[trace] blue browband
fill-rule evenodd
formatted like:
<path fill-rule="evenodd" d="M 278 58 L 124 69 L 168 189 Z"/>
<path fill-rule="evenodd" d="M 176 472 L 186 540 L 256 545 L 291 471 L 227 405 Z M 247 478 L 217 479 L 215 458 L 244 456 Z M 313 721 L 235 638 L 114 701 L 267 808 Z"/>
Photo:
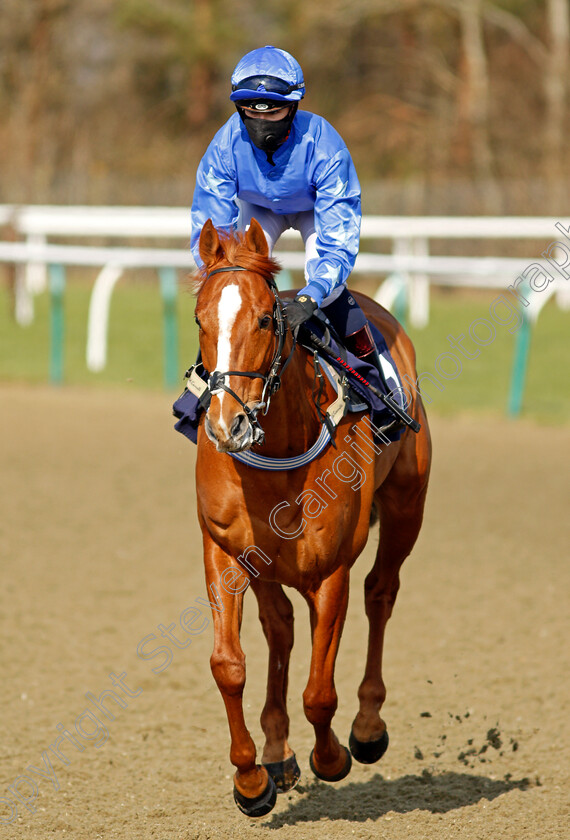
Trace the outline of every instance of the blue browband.
<path fill-rule="evenodd" d="M 231 266 L 215 269 L 207 274 L 206 279 L 208 279 L 215 274 L 232 271 L 247 271 L 247 269 L 243 267 L 235 265 L 237 266 Z"/>

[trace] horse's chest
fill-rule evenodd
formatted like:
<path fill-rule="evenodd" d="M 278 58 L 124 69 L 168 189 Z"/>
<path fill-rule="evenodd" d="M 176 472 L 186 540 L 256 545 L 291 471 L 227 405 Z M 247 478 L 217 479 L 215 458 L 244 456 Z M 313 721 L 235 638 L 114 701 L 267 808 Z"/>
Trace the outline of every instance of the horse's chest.
<path fill-rule="evenodd" d="M 274 497 L 266 491 L 248 504 L 236 496 L 231 503 L 213 494 L 202 502 L 203 522 L 213 540 L 252 577 L 275 581 L 302 591 L 314 589 L 342 563 L 351 565 L 365 545 L 368 529 L 368 519 L 363 513 L 362 499 L 353 494 L 337 494 L 334 499 L 323 492 L 319 493 L 305 489 L 287 499 Z"/>

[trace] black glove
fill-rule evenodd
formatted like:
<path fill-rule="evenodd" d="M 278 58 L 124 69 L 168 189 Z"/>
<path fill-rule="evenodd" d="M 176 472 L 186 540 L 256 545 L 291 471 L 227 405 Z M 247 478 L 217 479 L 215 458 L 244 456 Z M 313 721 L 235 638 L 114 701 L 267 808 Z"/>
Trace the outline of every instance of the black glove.
<path fill-rule="evenodd" d="M 292 330 L 307 321 L 318 307 L 318 305 L 312 298 L 305 294 L 300 294 L 295 297 L 293 301 L 287 305 L 286 312 L 288 322 L 291 329 Z"/>

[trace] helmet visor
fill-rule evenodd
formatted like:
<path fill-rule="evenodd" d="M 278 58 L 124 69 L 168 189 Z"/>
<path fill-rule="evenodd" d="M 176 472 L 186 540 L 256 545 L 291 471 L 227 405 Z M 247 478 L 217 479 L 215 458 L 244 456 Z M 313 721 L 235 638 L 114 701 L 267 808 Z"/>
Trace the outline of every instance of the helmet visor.
<path fill-rule="evenodd" d="M 259 98 L 278 100 L 294 100 L 302 98 L 304 94 L 305 87 L 304 83 L 291 84 L 277 77 L 266 75 L 254 75 L 246 78 L 232 85 L 232 92 L 229 98 L 233 100 L 252 99 L 252 92 L 258 93 Z"/>

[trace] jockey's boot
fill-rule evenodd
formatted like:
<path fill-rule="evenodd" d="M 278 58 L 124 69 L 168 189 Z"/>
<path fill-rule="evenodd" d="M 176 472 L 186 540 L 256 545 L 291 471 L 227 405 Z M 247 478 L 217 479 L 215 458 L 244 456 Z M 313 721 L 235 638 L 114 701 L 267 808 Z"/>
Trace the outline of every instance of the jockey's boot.
<path fill-rule="evenodd" d="M 368 322 L 354 333 L 345 337 L 345 340 L 347 349 L 360 359 L 373 366 L 377 369 L 383 382 L 384 377 L 379 356 Z"/>
<path fill-rule="evenodd" d="M 379 372 L 382 382 L 384 378 L 379 357 L 369 324 L 364 313 L 356 300 L 346 286 L 331 304 L 324 305 L 322 309 L 345 344 L 348 350 L 359 358 L 374 366 Z"/>

